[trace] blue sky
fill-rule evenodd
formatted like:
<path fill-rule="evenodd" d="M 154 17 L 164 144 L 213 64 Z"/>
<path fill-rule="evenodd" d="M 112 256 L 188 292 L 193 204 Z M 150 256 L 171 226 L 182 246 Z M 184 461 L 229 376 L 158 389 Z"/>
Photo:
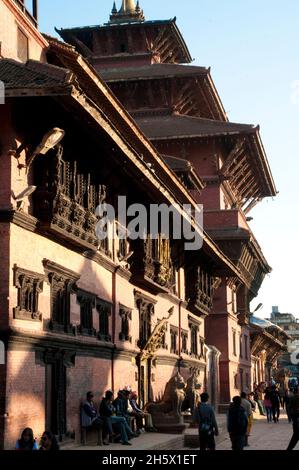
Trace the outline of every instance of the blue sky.
<path fill-rule="evenodd" d="M 140 0 L 147 19 L 167 19 L 175 16 L 196 65 L 211 66 L 212 75 L 231 121 L 257 124 L 261 124 L 261 133 L 279 193 L 277 198 L 264 201 L 249 214 L 255 218 L 250 224 L 273 270 L 271 276 L 265 280 L 258 299 L 254 300 L 252 306 L 262 302 L 265 307 L 259 313 L 267 317 L 273 305 L 280 305 L 280 310 L 299 314 L 297 291 L 297 267 L 299 263 L 297 243 L 299 232 L 299 219 L 297 205 L 299 198 L 299 157 L 298 153 L 299 121 L 299 55 L 298 51 L 299 37 L 299 4 L 298 0 L 207 0 Z M 112 7 L 113 0 L 40 0 L 40 30 L 54 35 L 54 27 L 68 27 L 101 24 L 107 21 Z M 121 0 L 116 4 L 120 8 Z"/>

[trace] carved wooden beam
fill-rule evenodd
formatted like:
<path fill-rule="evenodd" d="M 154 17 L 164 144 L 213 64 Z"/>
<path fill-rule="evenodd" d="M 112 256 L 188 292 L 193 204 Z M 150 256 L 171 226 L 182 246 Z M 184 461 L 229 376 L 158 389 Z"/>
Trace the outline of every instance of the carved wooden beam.
<path fill-rule="evenodd" d="M 244 146 L 245 140 L 243 139 L 238 139 L 234 147 L 230 153 L 229 154 L 220 170 L 222 176 L 228 176 L 230 172 L 229 170 L 231 166 L 235 161 L 243 150 L 244 150 Z"/>
<path fill-rule="evenodd" d="M 250 174 L 250 172 L 247 172 L 239 181 L 235 186 L 236 190 L 240 193 L 240 196 L 243 200 L 243 194 L 246 194 L 246 190 L 255 182 L 255 175 Z"/>
<path fill-rule="evenodd" d="M 239 179 L 243 174 L 244 176 L 244 172 L 250 169 L 250 166 L 245 157 L 242 161 L 243 162 L 242 165 L 240 161 L 240 163 L 237 167 L 237 172 L 235 168 L 234 171 L 230 180 L 230 183 L 236 187 L 235 181 L 239 180 Z"/>
<path fill-rule="evenodd" d="M 260 198 L 254 198 L 243 210 L 246 216 L 261 200 Z"/>
<path fill-rule="evenodd" d="M 190 88 L 190 84 L 188 80 L 179 91 L 177 98 L 177 101 L 175 107 L 177 107 L 179 108 L 184 101 L 185 99 L 186 93 Z"/>
<path fill-rule="evenodd" d="M 208 109 L 211 116 L 215 117 L 215 113 L 210 104 L 210 102 L 207 96 L 203 86 L 201 82 L 201 81 L 198 80 L 197 82 L 201 93 L 205 103 Z M 205 78 L 203 82 L 204 83 L 206 90 L 208 87 L 208 85 L 206 80 Z"/>
<path fill-rule="evenodd" d="M 161 29 L 159 32 L 159 33 L 153 42 L 153 45 L 151 49 L 153 52 L 157 52 L 163 38 L 166 34 L 166 30 L 165 29 Z"/>

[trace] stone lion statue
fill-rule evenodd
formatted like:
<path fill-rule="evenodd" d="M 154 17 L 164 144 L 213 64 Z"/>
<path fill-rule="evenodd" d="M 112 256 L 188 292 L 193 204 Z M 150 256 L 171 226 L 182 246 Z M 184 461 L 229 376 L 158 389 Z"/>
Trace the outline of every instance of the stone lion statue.
<path fill-rule="evenodd" d="M 185 392 L 184 390 L 186 386 L 185 381 L 178 371 L 178 373 L 170 379 L 166 386 L 162 401 L 155 403 L 148 403 L 147 408 L 148 412 L 154 415 L 163 413 L 166 414 L 171 415 L 179 419 L 181 417 L 182 405 L 185 398 Z"/>

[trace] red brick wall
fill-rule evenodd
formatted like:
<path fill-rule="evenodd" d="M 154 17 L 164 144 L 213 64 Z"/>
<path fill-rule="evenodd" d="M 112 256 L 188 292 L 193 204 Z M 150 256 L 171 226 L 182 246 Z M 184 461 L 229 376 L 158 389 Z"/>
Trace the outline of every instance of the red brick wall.
<path fill-rule="evenodd" d="M 67 431 L 76 433 L 76 440 L 78 440 L 80 435 L 80 400 L 85 400 L 87 391 L 93 391 L 95 397 L 94 401 L 98 406 L 106 390 L 111 389 L 111 361 L 108 359 L 104 359 L 89 357 L 77 356 L 75 362 L 75 367 L 67 369 Z"/>
<path fill-rule="evenodd" d="M 40 437 L 44 430 L 45 426 L 45 367 L 36 364 L 34 352 L 9 350 L 7 360 L 7 375 L 6 398 L 6 407 L 5 411 L 8 416 L 6 421 L 5 444 L 5 449 L 12 449 L 24 428 L 29 427 L 33 429 L 35 436 Z"/>

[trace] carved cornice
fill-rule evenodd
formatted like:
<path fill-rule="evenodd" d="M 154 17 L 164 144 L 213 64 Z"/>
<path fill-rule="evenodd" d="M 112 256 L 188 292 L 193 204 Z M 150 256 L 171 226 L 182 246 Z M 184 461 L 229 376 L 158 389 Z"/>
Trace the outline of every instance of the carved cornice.
<path fill-rule="evenodd" d="M 52 272 L 72 281 L 76 282 L 80 279 L 81 275 L 71 270 L 52 261 L 45 259 L 43 261 L 43 265 L 47 274 L 52 273 Z"/>
<path fill-rule="evenodd" d="M 135 303 L 137 307 L 137 302 L 141 300 L 141 301 L 146 302 L 150 304 L 155 305 L 157 304 L 157 300 L 152 297 L 151 297 L 144 293 L 135 289 L 134 290 Z"/>
<path fill-rule="evenodd" d="M 196 319 L 190 315 L 188 315 L 188 320 L 189 324 L 191 324 L 198 327 L 199 328 L 201 326 L 202 322 L 203 321 L 201 321 L 197 319 Z"/>
<path fill-rule="evenodd" d="M 8 334 L 9 349 L 18 350 L 32 350 L 48 348 L 52 349 L 55 348 L 70 351 L 76 350 L 77 355 L 96 357 L 111 360 L 112 354 L 114 347 L 113 343 L 104 342 L 94 339 L 86 337 L 79 339 L 79 337 L 69 336 L 62 334 L 48 332 L 41 334 L 33 334 L 32 332 L 24 331 L 15 328 L 11 328 Z"/>
<path fill-rule="evenodd" d="M 1 210 L 0 213 L 0 223 L 13 223 L 27 230 L 32 232 L 36 231 L 38 224 L 38 220 L 34 217 L 21 211 L 11 210 L 13 209 L 10 209 L 6 210 Z"/>

